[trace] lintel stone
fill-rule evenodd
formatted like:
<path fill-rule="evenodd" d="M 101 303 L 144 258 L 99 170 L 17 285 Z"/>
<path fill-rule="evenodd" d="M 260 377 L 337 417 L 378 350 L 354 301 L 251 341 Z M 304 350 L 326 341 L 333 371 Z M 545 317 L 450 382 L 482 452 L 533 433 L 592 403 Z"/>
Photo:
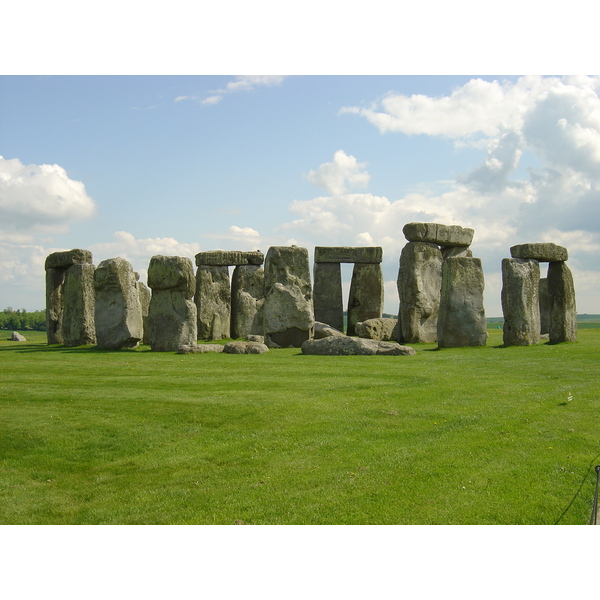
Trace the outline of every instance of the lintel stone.
<path fill-rule="evenodd" d="M 382 247 L 326 247 L 316 246 L 314 254 L 315 263 L 352 263 L 377 264 L 382 262 Z"/>
<path fill-rule="evenodd" d="M 466 228 L 456 225 L 446 225 L 434 223 L 428 223 L 412 222 L 406 224 L 403 228 L 403 233 L 408 241 L 415 242 L 423 242 L 434 243 L 443 246 L 469 246 L 473 240 L 474 230 L 470 228 Z"/>
<path fill-rule="evenodd" d="M 264 261 L 264 254 L 259 251 L 243 252 L 245 251 L 233 251 L 215 250 L 213 251 L 202 252 L 195 255 L 196 266 L 232 266 L 255 265 L 262 265 Z"/>
<path fill-rule="evenodd" d="M 53 253 L 47 256 L 45 263 L 45 269 L 47 270 L 51 268 L 65 269 L 75 264 L 80 264 L 85 263 L 92 264 L 92 254 L 89 250 L 79 249 L 74 249 L 67 251 L 61 251 Z"/>
<path fill-rule="evenodd" d="M 552 243 L 524 243 L 526 244 L 515 245 L 510 248 L 511 258 L 532 259 L 541 262 L 563 262 L 568 260 L 568 252 L 566 248 Z"/>

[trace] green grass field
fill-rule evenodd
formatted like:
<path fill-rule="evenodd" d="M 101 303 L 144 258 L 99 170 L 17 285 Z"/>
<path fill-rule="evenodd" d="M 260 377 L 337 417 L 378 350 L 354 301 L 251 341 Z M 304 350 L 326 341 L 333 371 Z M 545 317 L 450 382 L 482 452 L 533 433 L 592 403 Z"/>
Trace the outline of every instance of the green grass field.
<path fill-rule="evenodd" d="M 264 355 L 152 353 L 148 347 L 118 352 L 86 348 L 47 347 L 45 333 L 25 332 L 28 342 L 8 342 L 9 332 L 0 333 L 0 520 L 1 524 L 329 524 L 588 524 L 596 481 L 594 466 L 600 463 L 600 328 L 580 329 L 576 343 L 502 348 L 502 330 L 491 328 L 487 347 L 437 350 L 434 345 L 415 344 L 415 357 L 303 356 L 298 349 L 273 350 Z"/>

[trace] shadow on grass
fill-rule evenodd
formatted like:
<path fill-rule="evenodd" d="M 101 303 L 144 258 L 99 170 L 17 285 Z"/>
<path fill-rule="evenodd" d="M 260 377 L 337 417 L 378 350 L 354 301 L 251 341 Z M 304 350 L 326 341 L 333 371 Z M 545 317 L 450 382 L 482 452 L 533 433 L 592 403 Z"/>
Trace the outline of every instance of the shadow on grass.
<path fill-rule="evenodd" d="M 24 344 L 17 347 L 0 345 L 0 352 L 33 353 L 48 353 L 57 352 L 70 354 L 89 353 L 97 354 L 116 353 L 126 353 L 150 351 L 150 348 L 145 348 L 107 349 L 99 348 L 96 346 L 86 346 L 70 347 L 59 345 Z"/>

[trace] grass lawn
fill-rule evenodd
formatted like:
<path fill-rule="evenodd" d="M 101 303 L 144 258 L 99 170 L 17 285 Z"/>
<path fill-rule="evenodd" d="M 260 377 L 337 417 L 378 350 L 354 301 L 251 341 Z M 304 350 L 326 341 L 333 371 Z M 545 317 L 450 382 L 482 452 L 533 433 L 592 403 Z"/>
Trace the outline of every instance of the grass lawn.
<path fill-rule="evenodd" d="M 145 346 L 135 350 L 104 351 L 93 348 L 47 347 L 45 333 L 24 332 L 28 342 L 8 342 L 10 332 L 0 332 L 0 524 L 346 524 L 588 524 L 596 481 L 594 466 L 600 463 L 600 328 L 581 328 L 576 343 L 502 348 L 502 331 L 492 327 L 486 348 L 436 349 L 435 345 L 414 344 L 417 354 L 411 357 L 341 357 L 303 356 L 298 349 L 272 350 L 266 355 L 191 354 L 155 353 Z"/>

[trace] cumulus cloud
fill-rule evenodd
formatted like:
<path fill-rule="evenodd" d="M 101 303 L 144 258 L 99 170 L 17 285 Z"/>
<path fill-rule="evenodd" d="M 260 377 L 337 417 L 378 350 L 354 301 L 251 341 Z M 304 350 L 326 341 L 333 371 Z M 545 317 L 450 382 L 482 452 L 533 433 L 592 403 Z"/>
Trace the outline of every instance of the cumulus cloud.
<path fill-rule="evenodd" d="M 361 170 L 366 166 L 365 163 L 358 163 L 355 157 L 347 154 L 342 150 L 338 150 L 334 155 L 333 162 L 324 163 L 316 170 L 310 170 L 306 177 L 309 182 L 318 187 L 326 189 L 332 195 L 341 195 L 346 193 L 349 187 L 363 187 L 368 183 L 370 176 L 368 172 Z"/>
<path fill-rule="evenodd" d="M 55 164 L 25 165 L 18 159 L 6 159 L 0 156 L 0 230 L 5 241 L 24 242 L 33 241 L 35 235 L 42 233 L 64 233 L 73 222 L 93 217 L 96 213 L 95 202 L 86 194 L 84 183 L 69 178 L 64 168 Z"/>

